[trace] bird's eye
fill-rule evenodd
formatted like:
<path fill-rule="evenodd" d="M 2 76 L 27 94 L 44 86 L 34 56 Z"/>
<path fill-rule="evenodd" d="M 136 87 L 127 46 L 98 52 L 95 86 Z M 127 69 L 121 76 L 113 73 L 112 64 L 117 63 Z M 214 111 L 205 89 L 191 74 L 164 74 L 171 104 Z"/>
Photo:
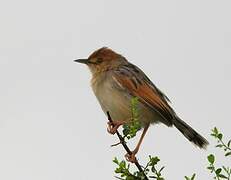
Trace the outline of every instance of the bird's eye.
<path fill-rule="evenodd" d="M 98 64 L 102 63 L 103 61 L 103 59 L 102 58 L 98 58 L 96 62 Z"/>

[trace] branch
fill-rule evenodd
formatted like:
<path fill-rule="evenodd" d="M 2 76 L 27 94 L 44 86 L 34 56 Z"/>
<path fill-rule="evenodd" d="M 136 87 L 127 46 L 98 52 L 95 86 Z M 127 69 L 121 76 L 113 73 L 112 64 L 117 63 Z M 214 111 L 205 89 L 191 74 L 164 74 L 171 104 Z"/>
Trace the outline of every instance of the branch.
<path fill-rule="evenodd" d="M 123 137 L 122 137 L 118 131 L 117 129 L 116 132 L 116 133 L 121 143 L 128 154 L 131 155 L 132 153 L 128 146 L 126 144 Z M 138 161 L 137 159 L 135 163 L 135 164 L 139 171 L 144 175 L 145 179 L 146 180 L 148 180 L 148 178 L 144 172 L 141 166 Z M 109 122 L 111 122 L 113 124 L 112 118 L 111 117 L 109 113 L 109 111 L 107 111 L 107 114 Z"/>

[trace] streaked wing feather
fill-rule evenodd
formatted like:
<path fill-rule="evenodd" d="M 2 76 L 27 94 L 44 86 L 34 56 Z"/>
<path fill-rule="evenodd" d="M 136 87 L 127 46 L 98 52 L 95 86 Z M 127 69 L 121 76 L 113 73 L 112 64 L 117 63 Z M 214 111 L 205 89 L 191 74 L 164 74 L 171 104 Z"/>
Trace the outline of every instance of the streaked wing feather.
<path fill-rule="evenodd" d="M 119 85 L 123 87 L 133 96 L 134 96 L 138 97 L 140 101 L 144 103 L 155 111 L 159 113 L 159 115 L 169 122 L 168 124 L 172 124 L 172 119 L 174 118 L 174 114 L 175 114 L 171 107 L 169 106 L 166 100 L 166 96 L 158 89 L 155 86 L 140 69 L 133 65 L 129 64 L 129 65 L 118 68 L 114 76 L 117 82 L 121 84 Z"/>

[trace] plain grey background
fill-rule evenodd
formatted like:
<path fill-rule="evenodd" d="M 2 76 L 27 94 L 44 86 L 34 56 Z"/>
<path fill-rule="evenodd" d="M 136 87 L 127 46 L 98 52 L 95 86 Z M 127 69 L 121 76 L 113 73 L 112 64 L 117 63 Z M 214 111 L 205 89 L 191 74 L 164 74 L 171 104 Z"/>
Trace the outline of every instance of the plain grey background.
<path fill-rule="evenodd" d="M 74 59 L 87 57 L 93 51 L 103 46 L 107 46 L 124 55 L 128 60 L 142 68 L 150 78 L 173 101 L 172 105 L 183 119 L 209 140 L 212 145 L 205 151 L 200 150 L 187 141 L 175 128 L 168 128 L 163 125 L 152 126 L 148 132 L 138 156 L 141 163 L 145 163 L 149 154 L 159 156 L 161 160 L 160 165 L 165 165 L 164 176 L 168 179 L 183 179 L 183 176 L 197 173 L 197 180 L 213 178 L 206 169 L 207 162 L 206 158 L 209 153 L 214 152 L 220 160 L 220 164 L 231 164 L 225 160 L 222 152 L 214 150 L 215 141 L 209 136 L 211 128 L 218 126 L 230 139 L 231 61 L 231 1 L 203 0 L 188 1 L 182 0 L 150 1 L 123 0 L 111 1 L 105 0 L 85 1 L 75 0 L 60 1 L 48 0 L 32 1 L 26 0 L 1 0 L 0 5 L 0 80 L 1 84 L 0 93 L 0 179 L 7 180 L 66 180 L 113 179 L 115 165 L 111 162 L 115 155 L 122 159 L 125 152 L 121 147 L 110 148 L 111 144 L 118 142 L 117 138 L 110 135 L 106 132 L 106 124 L 107 120 L 91 90 L 89 82 L 91 76 L 87 67 L 73 62 Z M 134 148 L 137 139 L 128 144 Z"/>

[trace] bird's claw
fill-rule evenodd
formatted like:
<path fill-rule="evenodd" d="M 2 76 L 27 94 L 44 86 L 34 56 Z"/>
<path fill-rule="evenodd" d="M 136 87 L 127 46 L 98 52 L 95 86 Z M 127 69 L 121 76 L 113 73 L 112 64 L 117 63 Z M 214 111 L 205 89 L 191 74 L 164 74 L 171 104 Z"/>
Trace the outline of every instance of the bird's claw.
<path fill-rule="evenodd" d="M 106 123 L 108 124 L 107 130 L 109 133 L 114 135 L 119 127 L 123 124 L 123 122 L 117 121 L 112 121 L 114 122 L 110 122 Z"/>
<path fill-rule="evenodd" d="M 109 122 L 107 123 L 108 125 L 107 129 L 108 133 L 109 133 L 113 135 L 115 134 L 118 128 L 119 127 L 115 126 L 113 122 Z"/>
<path fill-rule="evenodd" d="M 131 152 L 131 154 L 127 153 L 125 156 L 125 158 L 128 162 L 135 163 L 137 162 L 137 160 L 135 156 L 136 153 L 135 152 Z"/>

